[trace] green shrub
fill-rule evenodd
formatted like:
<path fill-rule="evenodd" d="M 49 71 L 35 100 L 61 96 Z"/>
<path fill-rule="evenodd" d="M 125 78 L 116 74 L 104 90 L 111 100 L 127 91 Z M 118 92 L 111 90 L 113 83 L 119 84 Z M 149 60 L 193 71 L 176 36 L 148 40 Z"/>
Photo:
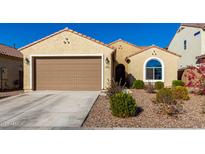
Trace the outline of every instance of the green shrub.
<path fill-rule="evenodd" d="M 160 89 L 164 88 L 164 83 L 160 81 L 156 82 L 155 83 L 155 88 L 156 90 L 160 90 Z"/>
<path fill-rule="evenodd" d="M 183 81 L 179 80 L 173 80 L 172 83 L 172 87 L 180 86 L 184 86 L 185 85 Z"/>
<path fill-rule="evenodd" d="M 172 90 L 173 96 L 175 99 L 179 99 L 186 100 L 190 99 L 187 88 L 182 86 L 175 86 L 177 87 L 173 87 Z"/>
<path fill-rule="evenodd" d="M 172 116 L 177 116 L 178 114 L 183 112 L 183 107 L 182 102 L 177 102 L 174 97 L 171 89 L 167 88 L 162 88 L 162 89 L 158 91 L 156 98 L 156 102 L 158 103 L 159 107 L 159 112 L 165 114 Z"/>
<path fill-rule="evenodd" d="M 157 103 L 161 103 L 172 104 L 172 103 L 174 100 L 173 93 L 172 95 L 172 90 L 168 88 L 164 88 L 160 89 L 157 93 L 156 97 L 156 101 Z"/>
<path fill-rule="evenodd" d="M 112 112 L 113 115 L 119 117 L 124 117 L 122 118 L 126 117 L 133 116 L 136 114 L 136 109 L 137 105 L 134 98 L 129 94 L 121 92 L 119 93 L 118 93 L 114 95 L 110 98 L 110 105 Z"/>
<path fill-rule="evenodd" d="M 133 83 L 132 88 L 139 89 L 144 89 L 144 82 L 141 80 L 135 80 Z"/>

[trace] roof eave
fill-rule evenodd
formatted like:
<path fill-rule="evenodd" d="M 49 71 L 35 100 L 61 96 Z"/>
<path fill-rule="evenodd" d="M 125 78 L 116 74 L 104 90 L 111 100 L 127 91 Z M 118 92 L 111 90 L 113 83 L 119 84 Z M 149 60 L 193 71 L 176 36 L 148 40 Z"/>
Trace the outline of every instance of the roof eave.
<path fill-rule="evenodd" d="M 195 25 L 189 25 L 189 23 L 182 23 L 181 26 L 188 27 L 199 28 L 204 30 L 205 28 L 205 26 Z"/>
<path fill-rule="evenodd" d="M 138 48 L 143 49 L 143 47 L 135 45 L 135 44 L 128 42 L 120 38 L 121 39 L 119 39 L 108 44 L 110 46 L 111 46 L 116 43 L 121 42 L 123 42 L 134 47 Z"/>
<path fill-rule="evenodd" d="M 130 59 L 129 58 L 141 53 L 152 48 L 156 48 L 164 51 L 173 55 L 178 56 L 176 57 L 181 57 L 181 55 L 175 53 L 167 50 L 159 47 L 157 46 L 150 46 L 148 47 L 144 49 L 143 49 L 137 53 L 131 55 L 126 57 L 126 59 Z"/>
<path fill-rule="evenodd" d="M 205 54 L 203 55 L 197 56 L 196 59 L 205 58 Z"/>
<path fill-rule="evenodd" d="M 68 29 L 67 27 L 63 29 L 56 32 L 54 32 L 54 33 L 42 38 L 31 43 L 18 49 L 20 51 L 21 51 L 29 47 L 34 45 L 47 39 L 56 35 L 65 31 L 67 31 L 73 33 L 77 35 L 85 38 L 89 40 L 104 46 L 113 50 L 116 49 L 112 47 L 111 47 L 108 45 L 98 40 L 96 40 L 88 36 L 82 34 L 71 29 Z M 115 51 L 111 51 L 113 52 Z"/>
<path fill-rule="evenodd" d="M 7 56 L 5 57 L 10 57 L 19 59 L 23 59 L 23 55 L 21 56 L 14 56 L 6 54 L 4 54 L 0 53 L 0 55 Z"/>

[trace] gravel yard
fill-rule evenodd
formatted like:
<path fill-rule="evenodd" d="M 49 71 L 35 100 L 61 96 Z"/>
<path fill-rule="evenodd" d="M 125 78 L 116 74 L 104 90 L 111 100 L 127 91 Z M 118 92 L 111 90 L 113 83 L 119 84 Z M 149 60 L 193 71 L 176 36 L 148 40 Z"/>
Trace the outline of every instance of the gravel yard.
<path fill-rule="evenodd" d="M 109 102 L 108 98 L 104 96 L 100 96 L 94 105 L 89 114 L 86 120 L 83 125 L 83 127 L 88 128 L 116 128 L 121 127 L 128 128 L 205 128 L 205 114 L 202 114 L 202 109 L 201 105 L 205 100 L 205 96 L 199 96 L 190 94 L 190 100 L 184 102 L 184 108 L 185 112 L 183 114 L 179 114 L 178 117 L 173 117 L 157 113 L 158 111 L 158 106 L 151 101 L 155 96 L 157 94 L 151 94 L 147 93 L 143 90 L 132 90 L 132 94 L 136 100 L 138 106 L 143 108 L 143 110 L 137 117 L 123 118 L 113 117 L 109 108 Z"/>

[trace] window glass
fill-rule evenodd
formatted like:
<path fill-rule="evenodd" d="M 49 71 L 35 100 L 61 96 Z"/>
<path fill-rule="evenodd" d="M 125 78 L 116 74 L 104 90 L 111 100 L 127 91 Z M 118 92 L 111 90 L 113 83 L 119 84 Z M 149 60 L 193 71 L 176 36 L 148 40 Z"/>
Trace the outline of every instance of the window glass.
<path fill-rule="evenodd" d="M 153 80 L 153 68 L 147 68 L 146 71 L 146 79 L 149 80 Z"/>
<path fill-rule="evenodd" d="M 162 78 L 162 68 L 161 63 L 157 60 L 151 59 L 153 60 L 148 61 L 146 65 L 146 80 L 161 80 Z"/>
<path fill-rule="evenodd" d="M 200 34 L 200 31 L 199 31 L 195 33 L 194 36 L 196 36 Z"/>
<path fill-rule="evenodd" d="M 161 67 L 161 63 L 159 61 L 155 60 L 151 60 L 147 62 L 146 67 Z"/>
<path fill-rule="evenodd" d="M 184 50 L 188 49 L 187 48 L 187 42 L 188 41 L 184 40 Z"/>
<path fill-rule="evenodd" d="M 155 75 L 154 73 L 154 79 L 159 80 L 163 79 L 162 78 L 162 68 L 155 68 L 154 71 Z"/>

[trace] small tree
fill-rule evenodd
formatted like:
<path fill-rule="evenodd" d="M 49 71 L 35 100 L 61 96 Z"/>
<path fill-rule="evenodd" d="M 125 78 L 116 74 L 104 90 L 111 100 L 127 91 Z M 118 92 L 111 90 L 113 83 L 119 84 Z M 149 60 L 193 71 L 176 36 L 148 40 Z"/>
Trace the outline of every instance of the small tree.
<path fill-rule="evenodd" d="M 198 93 L 201 94 L 205 95 L 205 65 L 201 65 L 197 67 L 193 66 L 189 66 L 187 72 L 184 76 L 188 81 L 186 84 L 187 87 L 195 88 L 198 89 Z"/>

